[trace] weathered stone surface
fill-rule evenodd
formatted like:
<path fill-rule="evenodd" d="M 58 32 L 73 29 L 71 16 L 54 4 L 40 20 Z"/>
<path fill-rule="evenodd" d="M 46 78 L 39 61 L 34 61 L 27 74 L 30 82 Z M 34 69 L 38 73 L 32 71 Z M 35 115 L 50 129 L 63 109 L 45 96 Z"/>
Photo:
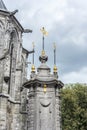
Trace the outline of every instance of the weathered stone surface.
<path fill-rule="evenodd" d="M 26 117 L 26 115 L 21 114 L 22 112 L 22 106 L 26 105 L 26 98 L 27 92 L 26 90 L 24 94 L 24 98 L 23 100 L 22 98 L 22 91 L 21 93 L 22 84 L 24 83 L 27 78 L 27 69 L 26 65 L 28 54 L 27 50 L 25 51 L 23 51 L 22 42 L 22 35 L 23 31 L 22 26 L 18 23 L 17 22 L 16 18 L 9 17 L 9 12 L 5 12 L 2 10 L 0 10 L 0 130 L 24 130 L 24 128 L 26 125 L 26 120 L 24 120 Z M 0 8 L 5 9 L 4 5 L 1 5 L 1 2 L 0 4 Z M 22 99 L 23 101 L 22 103 Z"/>
<path fill-rule="evenodd" d="M 57 73 L 50 74 L 50 69 L 46 64 L 47 59 L 48 61 L 48 57 L 45 55 L 40 56 L 41 65 L 37 70 L 37 75 L 36 73 L 32 71 L 31 74 L 31 78 L 28 82 L 27 77 L 27 60 L 29 52 L 25 49 L 22 46 L 22 36 L 23 30 L 24 30 L 20 24 L 16 19 L 15 16 L 10 16 L 10 12 L 6 11 L 6 9 L 2 0 L 0 2 L 0 8 L 3 10 L 0 10 L 0 130 L 45 130 L 60 130 L 61 128 L 60 103 L 60 94 L 59 90 L 63 87 L 63 83 L 56 78 L 58 77 Z"/>
<path fill-rule="evenodd" d="M 44 58 L 40 57 L 40 61 L 42 62 L 41 66 L 38 68 L 38 72 L 36 75 L 33 71 L 32 73 L 34 74 L 30 77 L 32 78 L 24 84 L 24 87 L 28 89 L 29 89 L 28 98 L 27 110 L 28 114 L 27 119 L 28 120 L 27 127 L 28 130 L 61 130 L 61 126 L 60 109 L 60 88 L 64 87 L 63 86 L 63 83 L 57 79 L 58 76 L 54 74 L 50 74 L 50 68 L 46 65 L 47 57 L 46 59 L 44 55 Z"/>

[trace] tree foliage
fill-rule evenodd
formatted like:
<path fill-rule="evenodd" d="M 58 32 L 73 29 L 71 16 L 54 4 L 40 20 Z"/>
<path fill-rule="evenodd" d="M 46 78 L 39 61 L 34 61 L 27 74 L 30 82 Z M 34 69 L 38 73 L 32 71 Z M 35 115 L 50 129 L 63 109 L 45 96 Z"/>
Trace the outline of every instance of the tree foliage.
<path fill-rule="evenodd" d="M 71 85 L 62 89 L 61 95 L 62 101 L 61 107 L 62 115 L 62 130 L 87 130 L 87 87 L 86 85 L 76 84 L 75 85 Z"/>

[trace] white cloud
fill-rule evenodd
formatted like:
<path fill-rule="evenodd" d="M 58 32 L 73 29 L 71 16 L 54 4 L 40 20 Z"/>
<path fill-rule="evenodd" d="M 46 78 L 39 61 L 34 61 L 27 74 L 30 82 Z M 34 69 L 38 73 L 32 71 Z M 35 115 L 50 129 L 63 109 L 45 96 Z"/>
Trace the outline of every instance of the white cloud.
<path fill-rule="evenodd" d="M 82 68 L 82 69 L 78 71 L 72 72 L 65 74 L 61 77 L 63 82 L 66 83 L 74 83 L 72 82 L 77 83 L 77 82 L 82 83 L 87 83 L 87 67 L 86 67 Z"/>
<path fill-rule="evenodd" d="M 52 44 L 54 41 L 59 45 L 57 45 L 58 50 L 57 55 L 58 53 L 59 62 L 57 59 L 57 65 L 60 64 L 60 68 L 64 67 L 61 75 L 60 75 L 64 82 L 87 82 L 86 74 L 87 70 L 86 71 L 85 67 L 87 64 L 87 36 L 86 38 L 87 32 L 87 0 L 49 0 L 31 0 L 33 1 L 25 0 L 14 0 L 16 1 L 8 0 L 4 0 L 5 3 L 7 7 L 11 12 L 15 9 L 19 9 L 19 11 L 16 15 L 16 16 L 24 28 L 29 28 L 33 30 L 33 34 L 24 34 L 23 38 L 24 42 L 23 43 L 24 47 L 30 50 L 32 49 L 31 45 L 34 40 L 36 48 L 36 53 L 39 53 L 41 49 L 41 37 L 40 28 L 44 26 L 45 26 L 49 33 L 49 35 L 45 40 L 46 44 L 45 47 L 47 48 L 49 47 L 48 53 L 49 55 L 50 63 L 51 67 L 53 63 L 52 56 L 52 51 L 51 53 L 52 48 Z M 38 54 L 36 54 L 36 62 L 37 60 Z M 79 71 L 77 71 L 77 67 Z M 74 65 L 71 64 L 75 63 L 74 64 Z M 67 75 L 66 73 L 67 70 Z"/>

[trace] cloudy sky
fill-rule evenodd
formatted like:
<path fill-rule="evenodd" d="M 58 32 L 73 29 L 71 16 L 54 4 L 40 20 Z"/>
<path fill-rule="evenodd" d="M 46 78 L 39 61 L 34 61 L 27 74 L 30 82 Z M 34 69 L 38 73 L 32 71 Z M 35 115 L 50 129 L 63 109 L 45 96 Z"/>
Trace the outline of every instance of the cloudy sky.
<path fill-rule="evenodd" d="M 16 1 L 10 0 L 4 0 L 4 2 L 8 10 L 11 11 L 17 9 L 20 11 L 15 15 L 20 22 L 21 24 L 24 28 L 28 28 L 33 30 L 33 34 L 24 34 L 23 37 L 23 45 L 26 49 L 31 50 L 32 50 L 32 43 L 34 40 L 36 49 L 35 58 L 35 64 L 36 68 L 39 64 L 38 58 L 41 52 L 42 44 L 42 35 L 40 31 L 40 28 L 44 26 L 49 33 L 49 34 L 45 39 L 45 48 L 46 52 L 49 57 L 48 65 L 50 65 L 52 69 L 53 67 L 53 43 L 54 41 L 57 45 L 57 64 L 59 76 L 59 79 L 63 81 L 65 83 L 76 83 L 78 82 L 83 83 L 87 83 L 87 33 L 87 0 L 14 0 Z M 31 59 L 29 56 L 29 61 L 31 61 Z"/>

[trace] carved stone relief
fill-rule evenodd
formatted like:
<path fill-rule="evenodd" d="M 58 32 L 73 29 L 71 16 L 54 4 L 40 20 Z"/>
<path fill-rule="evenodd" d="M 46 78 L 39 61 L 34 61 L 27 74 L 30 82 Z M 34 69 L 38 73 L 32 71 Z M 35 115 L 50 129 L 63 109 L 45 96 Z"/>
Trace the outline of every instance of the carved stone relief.
<path fill-rule="evenodd" d="M 39 114 L 39 124 L 40 130 L 45 130 L 43 129 L 48 130 L 52 130 L 52 103 L 51 99 L 47 98 L 42 98 L 44 99 L 40 99 L 40 103 Z"/>

